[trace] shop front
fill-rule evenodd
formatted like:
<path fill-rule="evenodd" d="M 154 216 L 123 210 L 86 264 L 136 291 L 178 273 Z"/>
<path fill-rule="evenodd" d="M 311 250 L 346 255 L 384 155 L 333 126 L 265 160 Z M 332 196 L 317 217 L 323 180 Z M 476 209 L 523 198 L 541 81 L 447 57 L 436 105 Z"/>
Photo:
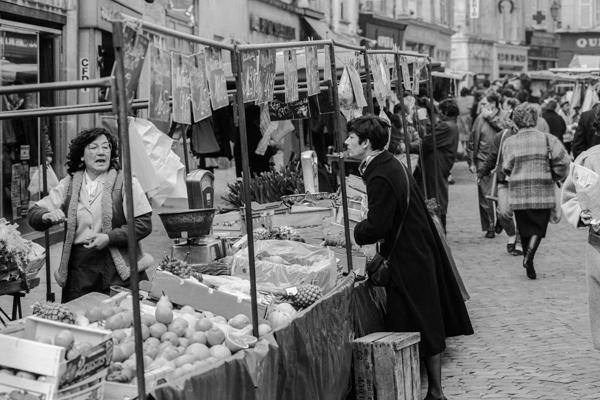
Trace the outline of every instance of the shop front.
<path fill-rule="evenodd" d="M 529 31 L 527 34 L 527 38 L 526 42 L 529 47 L 528 54 L 528 71 L 539 71 L 557 67 L 559 56 L 559 52 L 560 44 L 557 36 L 552 33 L 540 31 Z"/>
<path fill-rule="evenodd" d="M 394 46 L 401 47 L 404 39 L 404 35 L 407 25 L 403 23 L 400 23 L 395 19 L 372 13 L 360 13 L 359 18 L 359 26 L 362 30 L 362 34 L 368 38 L 376 42 L 376 48 L 381 49 L 392 49 Z"/>
<path fill-rule="evenodd" d="M 600 60 L 600 56 L 598 55 L 600 48 L 600 32 L 560 32 L 560 45 L 558 67 L 564 68 L 573 66 L 582 67 L 598 67 Z M 574 60 L 579 65 L 573 65 Z"/>
<path fill-rule="evenodd" d="M 528 48 L 524 46 L 509 45 L 496 43 L 493 47 L 493 65 L 492 78 L 495 79 L 516 76 L 522 73 L 527 72 L 528 68 Z"/>
<path fill-rule="evenodd" d="M 404 37 L 404 50 L 413 51 L 430 55 L 436 61 L 450 63 L 451 47 L 451 38 L 454 32 L 448 27 L 430 23 L 411 18 L 398 18 L 398 22 L 406 25 Z"/>
<path fill-rule="evenodd" d="M 3 86 L 55 81 L 60 74 L 58 57 L 61 46 L 63 28 L 66 22 L 66 13 L 61 2 L 51 1 L 30 1 L 0 1 L 0 72 Z M 22 118 L 2 121 L 0 125 L 0 144 L 2 148 L 2 172 L 0 176 L 0 187 L 2 187 L 2 201 L 0 205 L 0 217 L 18 224 L 21 232 L 26 233 L 31 231 L 24 218 L 30 203 L 39 197 L 39 169 L 42 158 L 42 145 L 47 156 L 47 160 L 51 161 L 53 150 L 60 138 L 52 121 L 47 118 Z M 55 97 L 44 92 L 4 95 L 0 100 L 1 110 L 22 110 L 55 105 Z"/>

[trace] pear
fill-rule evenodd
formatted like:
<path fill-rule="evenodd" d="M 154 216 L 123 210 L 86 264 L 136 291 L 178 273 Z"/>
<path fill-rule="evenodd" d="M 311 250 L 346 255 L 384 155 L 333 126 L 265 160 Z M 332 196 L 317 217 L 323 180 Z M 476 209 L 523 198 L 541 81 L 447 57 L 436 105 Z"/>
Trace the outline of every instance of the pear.
<path fill-rule="evenodd" d="M 171 310 L 173 309 L 173 305 L 167 295 L 163 294 L 159 300 L 157 304 L 157 308 L 160 304 L 168 306 Z"/>
<path fill-rule="evenodd" d="M 155 313 L 155 317 L 156 321 L 163 324 L 168 325 L 173 321 L 173 313 L 172 308 L 170 308 L 165 302 L 161 303 L 159 302 L 156 307 Z"/>

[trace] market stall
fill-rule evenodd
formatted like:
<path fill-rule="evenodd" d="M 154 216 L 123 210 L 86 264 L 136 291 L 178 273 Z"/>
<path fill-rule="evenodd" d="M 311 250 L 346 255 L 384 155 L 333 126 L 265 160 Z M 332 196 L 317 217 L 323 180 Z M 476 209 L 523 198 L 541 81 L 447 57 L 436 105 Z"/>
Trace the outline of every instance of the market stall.
<path fill-rule="evenodd" d="M 112 111 L 116 115 L 123 160 L 128 215 L 133 215 L 131 184 L 132 171 L 128 114 L 133 110 L 156 106 L 157 98 L 146 100 L 133 99 L 136 83 L 133 72 L 141 70 L 146 49 L 134 48 L 146 40 L 146 32 L 182 39 L 205 47 L 201 52 L 187 58 L 179 58 L 182 64 L 172 64 L 181 76 L 188 74 L 188 81 L 173 85 L 172 101 L 175 120 L 185 124 L 203 118 L 218 106 L 229 102 L 222 57 L 222 51 L 230 53 L 235 81 L 235 115 L 239 126 L 242 154 L 244 211 L 237 213 L 241 239 L 235 242 L 229 265 L 218 262 L 225 254 L 219 242 L 210 232 L 213 227 L 214 210 L 184 210 L 163 217 L 169 237 L 184 239 L 183 245 L 195 247 L 189 252 L 196 256 L 205 250 L 209 254 L 197 268 L 191 263 L 171 258 L 162 262 L 151 285 L 156 298 L 140 300 L 135 240 L 129 241 L 128 254 L 132 268 L 130 292 L 124 291 L 113 296 L 85 296 L 64 307 L 44 305 L 37 311 L 41 318 L 60 319 L 54 325 L 68 331 L 80 329 L 57 324 L 72 322 L 98 332 L 105 349 L 101 382 L 106 384 L 103 393 L 106 398 L 145 397 L 148 392 L 159 398 L 266 399 L 344 398 L 351 386 L 351 343 L 354 337 L 377 329 L 381 312 L 381 292 L 355 282 L 346 175 L 342 161 L 338 172 L 341 198 L 328 207 L 313 207 L 333 200 L 315 192 L 311 207 L 304 207 L 294 216 L 288 211 L 256 214 L 250 194 L 250 171 L 246 130 L 245 103 L 255 102 L 264 96 L 263 103 L 272 102 L 274 89 L 275 49 L 284 50 L 284 91 L 286 104 L 297 101 L 299 90 L 315 97 L 326 90 L 333 109 L 337 156 L 342 160 L 343 137 L 339 128 L 338 70 L 336 66 L 335 46 L 348 47 L 330 40 L 231 46 L 120 16 L 112 22 L 116 60 L 115 76 L 99 80 L 0 88 L 0 93 L 71 89 L 86 87 L 110 87 L 112 102 L 0 113 L 0 119 L 28 116 L 49 116 Z M 343 252 L 336 252 L 311 241 L 322 237 L 322 214 L 337 210 L 343 235 Z M 365 63 L 367 105 L 373 113 L 373 93 L 381 94 L 385 65 L 377 61 L 377 72 L 372 73 L 372 53 L 362 48 Z M 298 225 L 288 230 L 257 232 L 255 222 L 264 218 L 277 227 L 276 220 Z M 295 52 L 299 48 L 305 49 L 306 83 L 299 88 Z M 400 58 L 410 54 L 394 51 L 398 92 L 402 99 L 404 67 Z M 73 348 L 73 341 L 64 349 L 51 349 L 63 359 Z M 229 284 L 235 280 L 241 286 L 224 290 L 222 275 Z M 319 50 L 323 54 L 323 81 L 319 77 Z M 132 218 L 128 222 L 128 237 L 136 238 Z M 353 95 L 364 95 L 359 76 Z M 28 318 L 16 332 L 27 332 Z M 318 216 L 318 224 L 306 223 L 311 216 Z M 89 356 L 83 353 L 72 358 L 86 361 Z M 380 310 L 367 316 L 357 310 Z M 167 225 L 170 217 L 176 218 L 173 226 Z M 36 338 L 18 333 L 25 340 Z M 52 386 L 49 393 L 56 393 L 58 386 Z M 196 99 L 197 91 L 207 95 Z M 173 251 L 183 243 L 174 242 Z M 205 68 L 203 63 L 213 63 L 212 67 Z M 414 86 L 420 79 L 413 77 Z"/>

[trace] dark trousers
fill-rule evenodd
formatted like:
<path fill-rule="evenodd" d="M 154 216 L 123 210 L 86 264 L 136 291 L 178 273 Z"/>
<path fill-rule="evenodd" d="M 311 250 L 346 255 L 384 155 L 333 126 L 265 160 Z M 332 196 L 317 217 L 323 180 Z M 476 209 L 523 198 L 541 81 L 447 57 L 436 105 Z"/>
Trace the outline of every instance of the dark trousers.
<path fill-rule="evenodd" d="M 68 269 L 68 275 L 66 284 L 62 291 L 62 304 L 78 298 L 88 293 L 95 292 L 110 294 L 110 286 L 115 286 L 130 287 L 130 279 L 123 281 L 117 272 L 108 248 L 102 250 L 88 249 L 80 245 L 73 245 L 71 251 Z M 145 272 L 140 272 L 139 277 L 140 280 L 146 280 L 147 276 Z"/>
<path fill-rule="evenodd" d="M 481 223 L 482 231 L 494 231 L 495 226 L 494 209 L 493 201 L 486 198 L 489 193 L 491 188 L 492 180 L 490 176 L 485 176 L 480 179 L 477 185 L 478 189 L 478 198 L 480 218 Z"/>

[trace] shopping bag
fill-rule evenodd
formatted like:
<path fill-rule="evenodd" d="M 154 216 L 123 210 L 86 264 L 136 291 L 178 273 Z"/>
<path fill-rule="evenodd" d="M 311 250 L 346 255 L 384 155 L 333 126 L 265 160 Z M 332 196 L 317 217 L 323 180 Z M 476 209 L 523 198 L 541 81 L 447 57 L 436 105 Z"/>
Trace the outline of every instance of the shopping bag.
<path fill-rule="evenodd" d="M 562 190 L 558 183 L 554 185 L 554 206 L 551 210 L 550 223 L 556 224 L 560 222 L 562 215 L 561 200 L 561 196 Z"/>
<path fill-rule="evenodd" d="M 489 191 L 486 195 L 486 199 L 496 202 L 498 201 L 498 190 L 497 175 L 494 171 L 491 175 L 491 182 Z"/>
<path fill-rule="evenodd" d="M 28 188 L 30 195 L 35 195 L 41 192 L 41 190 L 43 187 L 43 176 L 40 172 L 42 168 L 35 166 L 30 169 L 30 182 Z M 51 165 L 47 165 L 46 169 L 47 181 L 47 188 L 49 192 L 51 190 L 55 187 L 60 183 Z"/>

